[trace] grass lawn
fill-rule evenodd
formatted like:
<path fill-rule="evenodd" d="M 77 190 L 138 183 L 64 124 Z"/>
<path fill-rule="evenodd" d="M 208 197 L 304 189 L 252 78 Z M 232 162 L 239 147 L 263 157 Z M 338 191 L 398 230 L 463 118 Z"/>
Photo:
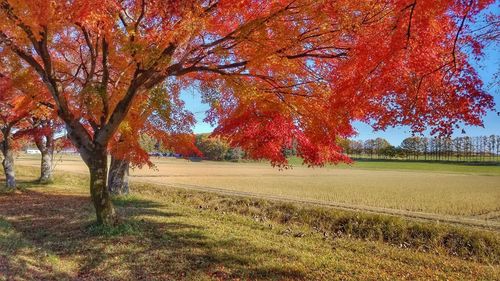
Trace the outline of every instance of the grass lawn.
<path fill-rule="evenodd" d="M 450 162 L 428 161 L 396 160 L 374 159 L 357 159 L 351 165 L 341 164 L 336 166 L 332 165 L 326 166 L 329 168 L 350 168 L 361 169 L 384 170 L 404 170 L 434 172 L 444 172 L 477 175 L 496 175 L 500 176 L 500 162 L 496 165 L 476 163 L 477 164 L 472 163 Z M 293 156 L 289 161 L 293 166 L 302 166 L 302 159 Z"/>
<path fill-rule="evenodd" d="M 437 279 L 460 280 L 496 280 L 500 278 L 498 260 L 486 261 L 456 257 L 436 248 L 418 249 L 410 247 L 391 245 L 384 242 L 323 233 L 307 225 L 292 223 L 294 219 L 279 222 L 259 216 L 257 208 L 246 200 L 221 197 L 220 206 L 245 206 L 246 213 L 236 209 L 207 207 L 209 200 L 197 193 L 143 185 L 131 187 L 135 195 L 116 199 L 115 204 L 123 220 L 122 224 L 114 228 L 101 228 L 93 225 L 93 210 L 88 198 L 87 177 L 58 172 L 55 183 L 48 186 L 39 186 L 31 181 L 36 178 L 37 168 L 23 168 L 17 171 L 25 190 L 11 194 L 0 194 L 0 280 L 66 279 L 95 280 L 107 279 L 114 280 L 180 280 L 396 280 L 424 280 Z"/>

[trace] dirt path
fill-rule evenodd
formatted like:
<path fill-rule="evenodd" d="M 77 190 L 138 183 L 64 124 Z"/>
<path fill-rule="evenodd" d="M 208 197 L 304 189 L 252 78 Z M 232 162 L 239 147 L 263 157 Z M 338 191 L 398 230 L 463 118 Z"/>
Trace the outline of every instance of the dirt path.
<path fill-rule="evenodd" d="M 471 218 L 476 219 L 488 220 L 492 220 L 500 222 L 500 211 L 491 211 L 493 212 L 484 213 L 486 214 L 481 214 L 476 216 L 472 216 Z"/>

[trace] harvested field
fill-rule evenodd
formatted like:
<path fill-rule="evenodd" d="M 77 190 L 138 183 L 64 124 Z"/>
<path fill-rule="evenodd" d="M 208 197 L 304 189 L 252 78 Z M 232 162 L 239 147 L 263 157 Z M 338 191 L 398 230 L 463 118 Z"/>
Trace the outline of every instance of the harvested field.
<path fill-rule="evenodd" d="M 330 204 L 368 210 L 384 209 L 458 217 L 470 219 L 498 221 L 494 214 L 500 210 L 500 166 L 467 166 L 454 164 L 410 163 L 378 163 L 378 170 L 376 163 L 357 163 L 352 166 L 343 166 L 312 169 L 300 166 L 285 170 L 276 169 L 265 163 L 234 163 L 205 161 L 201 162 L 191 162 L 181 159 L 155 159 L 156 169 L 145 168 L 132 170 L 131 175 L 132 181 L 160 184 L 186 188 L 237 193 L 284 198 L 315 201 Z M 59 156 L 56 170 L 74 172 L 87 173 L 86 167 L 77 156 Z M 36 156 L 19 156 L 18 165 L 38 166 L 39 162 Z M 435 171 L 431 169 L 432 165 L 436 167 Z"/>

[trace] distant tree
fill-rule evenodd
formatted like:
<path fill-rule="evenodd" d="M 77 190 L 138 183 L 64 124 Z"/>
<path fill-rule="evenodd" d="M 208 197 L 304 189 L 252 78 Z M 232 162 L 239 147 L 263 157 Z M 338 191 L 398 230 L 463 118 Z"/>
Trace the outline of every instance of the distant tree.
<path fill-rule="evenodd" d="M 236 148 L 230 148 L 227 152 L 225 157 L 227 161 L 237 162 L 241 161 L 245 156 L 245 152 L 239 147 L 234 147 Z"/>
<path fill-rule="evenodd" d="M 473 148 L 472 138 L 467 136 L 463 138 L 463 154 L 465 161 L 467 161 L 471 159 L 472 152 Z"/>
<path fill-rule="evenodd" d="M 496 139 L 496 150 L 495 155 L 497 158 L 497 160 L 499 156 L 500 158 L 500 136 L 497 136 Z"/>
<path fill-rule="evenodd" d="M 363 152 L 363 142 L 357 140 L 354 140 L 350 141 L 350 149 L 352 153 L 353 154 L 357 155 L 361 155 Z"/>
<path fill-rule="evenodd" d="M 422 142 L 422 138 L 420 137 L 410 137 L 403 140 L 400 147 L 405 152 L 408 157 L 412 155 L 414 159 L 418 159 L 418 158 L 421 153 Z"/>
<path fill-rule="evenodd" d="M 338 144 L 342 149 L 343 153 L 350 155 L 352 152 L 351 146 L 352 141 L 350 139 L 344 138 L 342 138 L 338 140 Z"/>
<path fill-rule="evenodd" d="M 443 146 L 442 139 L 437 137 L 433 139 L 435 140 L 436 156 L 437 160 L 441 160 L 442 153 L 443 149 Z"/>
<path fill-rule="evenodd" d="M 363 151 L 365 152 L 363 153 L 370 156 L 370 158 L 373 158 L 373 156 L 375 153 L 376 145 L 376 141 L 372 139 L 369 139 L 364 142 Z"/>
<path fill-rule="evenodd" d="M 496 141 L 496 137 L 495 135 L 491 135 L 490 137 L 489 135 L 488 146 L 488 151 L 489 157 L 491 160 L 495 160 L 495 153 Z"/>
<path fill-rule="evenodd" d="M 462 137 L 458 137 L 453 140 L 453 148 L 454 154 L 458 162 L 459 161 L 461 160 L 463 141 Z"/>
<path fill-rule="evenodd" d="M 380 155 L 381 155 L 386 158 L 394 158 L 397 156 L 398 152 L 397 148 L 391 145 L 387 146 L 386 146 L 379 151 Z"/>
<path fill-rule="evenodd" d="M 449 137 L 447 137 L 442 139 L 443 141 L 443 148 L 445 157 L 448 162 L 452 153 L 453 147 L 453 143 L 451 138 Z"/>
<path fill-rule="evenodd" d="M 481 136 L 481 161 L 484 161 L 486 158 L 488 154 L 488 148 L 489 138 L 486 136 Z"/>
<path fill-rule="evenodd" d="M 219 137 L 212 137 L 207 134 L 196 135 L 196 145 L 201 152 L 204 157 L 210 160 L 220 161 L 225 159 L 230 147 L 228 143 Z"/>
<path fill-rule="evenodd" d="M 424 158 L 426 161 L 428 156 L 429 150 L 429 139 L 425 137 L 421 139 L 421 146 L 422 152 L 424 156 Z"/>
<path fill-rule="evenodd" d="M 386 139 L 382 138 L 376 138 L 374 141 L 374 149 L 375 153 L 379 156 L 382 155 L 382 151 L 388 147 L 392 146 L 391 145 Z"/>

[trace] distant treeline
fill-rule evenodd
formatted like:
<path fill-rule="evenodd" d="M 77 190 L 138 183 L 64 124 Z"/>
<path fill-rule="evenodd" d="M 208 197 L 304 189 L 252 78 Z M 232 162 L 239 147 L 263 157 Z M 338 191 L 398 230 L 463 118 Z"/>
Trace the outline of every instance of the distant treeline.
<path fill-rule="evenodd" d="M 246 154 L 241 148 L 235 147 L 231 147 L 227 141 L 218 137 L 212 137 L 207 133 L 205 134 L 197 134 L 195 138 L 195 144 L 198 149 L 202 153 L 202 157 L 194 155 L 186 155 L 178 154 L 177 151 L 172 151 L 163 147 L 159 141 L 145 134 L 141 136 L 140 143 L 143 149 L 147 151 L 150 155 L 157 156 L 167 156 L 185 157 L 193 159 L 203 159 L 217 161 L 229 161 L 238 162 L 244 159 Z"/>
<path fill-rule="evenodd" d="M 444 161 L 485 162 L 500 162 L 500 136 L 494 135 L 490 136 L 446 138 L 435 137 L 433 138 L 421 137 L 411 137 L 404 139 L 402 143 L 398 146 L 393 146 L 386 140 L 382 138 L 370 139 L 365 141 L 351 140 L 346 140 L 340 141 L 345 153 L 354 158 L 385 159 L 427 160 Z"/>
<path fill-rule="evenodd" d="M 500 163 L 500 136 L 494 135 L 489 136 L 446 138 L 435 137 L 431 138 L 425 137 L 411 137 L 404 139 L 400 145 L 396 146 L 392 145 L 384 138 L 369 139 L 364 141 L 346 139 L 339 141 L 344 152 L 352 158 L 373 159 L 394 159 L 409 160 L 442 161 L 481 162 L 496 162 Z M 202 153 L 204 159 L 218 161 L 229 161 L 238 162 L 245 159 L 246 155 L 245 151 L 237 147 L 231 147 L 227 141 L 218 137 L 212 137 L 208 134 L 198 134 L 196 138 L 195 144 Z M 155 140 L 143 138 L 142 143 L 143 147 L 149 152 L 166 152 L 161 149 Z M 297 150 L 295 145 L 291 148 L 283 149 L 284 155 L 288 157 L 297 156 Z"/>

